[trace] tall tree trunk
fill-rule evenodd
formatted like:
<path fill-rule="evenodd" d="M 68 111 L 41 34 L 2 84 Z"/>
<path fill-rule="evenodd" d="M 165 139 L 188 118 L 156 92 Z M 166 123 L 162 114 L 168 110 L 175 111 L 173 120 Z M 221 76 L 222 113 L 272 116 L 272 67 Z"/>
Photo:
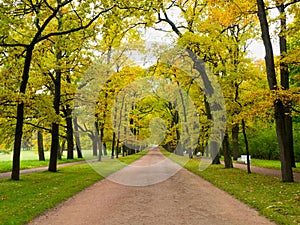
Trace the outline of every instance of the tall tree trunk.
<path fill-rule="evenodd" d="M 23 103 L 18 103 L 17 108 L 17 118 L 15 132 L 14 144 L 13 155 L 12 171 L 11 178 L 13 180 L 19 180 L 20 174 L 20 158 L 22 139 L 23 132 L 24 110 L 24 103 L 22 102 Z M 28 81 L 30 68 L 34 46 L 30 45 L 26 50 L 26 54 L 23 71 L 21 84 L 20 87 L 20 93 L 21 93 L 25 94 Z"/>
<path fill-rule="evenodd" d="M 57 161 L 59 146 L 59 123 L 60 122 L 56 121 L 52 123 L 52 127 L 51 134 L 52 136 L 51 143 L 50 158 L 48 170 L 52 172 L 56 172 L 57 170 Z M 61 115 L 60 114 L 60 101 L 61 93 L 60 95 L 61 89 L 61 70 L 59 69 L 54 73 L 56 73 L 55 82 L 54 81 L 55 85 L 54 101 L 53 103 L 56 115 L 57 116 Z"/>
<path fill-rule="evenodd" d="M 62 158 L 63 152 L 65 148 L 65 142 L 66 142 L 65 138 L 62 142 L 61 146 L 59 146 L 58 157 L 59 160 L 63 159 Z"/>
<path fill-rule="evenodd" d="M 95 121 L 95 132 L 97 141 L 98 151 L 98 161 L 101 161 L 102 160 L 102 156 L 103 154 L 102 150 L 103 144 L 102 146 L 101 138 L 99 132 L 99 127 L 98 122 Z"/>
<path fill-rule="evenodd" d="M 101 125 L 100 134 L 100 139 L 103 146 L 103 153 L 106 157 L 108 153 L 107 154 L 106 144 L 103 142 L 104 138 L 104 124 Z"/>
<path fill-rule="evenodd" d="M 285 130 L 288 146 L 291 156 L 291 161 L 292 167 L 296 167 L 295 160 L 294 152 L 293 135 L 293 129 L 292 116 L 291 103 L 290 101 L 286 107 L 285 105 Z M 280 32 L 279 36 L 280 52 L 281 57 L 283 57 L 287 52 L 287 41 L 284 32 L 285 32 L 287 28 L 286 19 L 285 6 L 283 3 L 278 6 L 277 7 L 279 11 L 280 15 Z M 285 62 L 281 61 L 280 62 L 280 75 L 281 85 L 284 90 L 288 90 L 289 88 L 289 73 L 288 66 Z"/>
<path fill-rule="evenodd" d="M 277 137 L 279 145 L 280 151 L 281 162 L 282 182 L 293 182 L 292 162 L 291 155 L 287 140 L 285 134 L 285 115 L 286 109 L 282 103 L 281 99 L 276 99 L 274 103 L 275 113 L 275 117 Z M 270 90 L 278 90 L 278 88 L 275 70 L 273 49 L 272 46 L 269 32 L 269 28 L 265 10 L 265 5 L 263 0 L 257 0 L 258 10 L 258 15 L 261 27 L 262 34 L 262 38 L 264 43 L 266 53 L 265 62 L 266 62 L 267 76 Z"/>
<path fill-rule="evenodd" d="M 250 156 L 248 142 L 246 131 L 246 128 L 244 119 L 242 119 L 242 130 L 244 138 L 245 147 L 246 147 L 247 163 L 247 171 L 249 175 L 251 173 L 250 164 Z"/>
<path fill-rule="evenodd" d="M 76 147 L 77 153 L 77 157 L 79 158 L 83 158 L 81 148 L 80 140 L 79 133 L 78 135 L 79 129 L 78 124 L 77 117 L 75 117 L 73 118 L 74 130 L 76 132 L 74 132 Z"/>
<path fill-rule="evenodd" d="M 208 148 L 209 146 L 209 150 L 212 160 L 212 164 L 220 164 L 220 156 L 219 151 L 220 147 L 218 143 L 213 140 L 209 143 Z M 208 120 L 211 121 L 212 121 L 212 116 L 210 107 L 208 102 L 207 99 L 206 95 L 204 95 L 204 99 L 206 114 Z"/>
<path fill-rule="evenodd" d="M 112 146 L 111 159 L 114 159 L 115 143 L 116 143 L 116 135 L 114 131 L 113 133 Z"/>
<path fill-rule="evenodd" d="M 118 158 L 119 150 L 119 141 L 117 138 L 116 143 L 117 143 L 116 146 L 116 151 L 115 152 L 116 158 Z"/>
<path fill-rule="evenodd" d="M 225 168 L 233 168 L 233 166 L 230 152 L 229 145 L 229 140 L 228 133 L 226 130 L 225 133 L 223 141 L 223 148 L 224 158 Z"/>
<path fill-rule="evenodd" d="M 233 125 L 232 132 L 232 137 L 233 153 L 233 159 L 236 160 L 237 160 L 237 159 L 239 155 L 239 146 L 238 142 L 239 136 L 239 125 L 240 124 L 236 123 Z"/>
<path fill-rule="evenodd" d="M 38 149 L 39 161 L 45 161 L 44 149 L 43 142 L 43 135 L 41 131 L 38 131 L 37 134 L 38 145 Z"/>
<path fill-rule="evenodd" d="M 67 146 L 67 159 L 74 159 L 74 142 L 73 138 L 74 134 L 73 128 L 72 115 L 72 109 L 67 105 L 64 111 L 65 111 L 66 126 Z"/>
<path fill-rule="evenodd" d="M 92 144 L 93 156 L 97 156 L 98 154 L 98 143 L 97 136 L 96 135 L 92 135 L 90 136 L 92 140 Z"/>

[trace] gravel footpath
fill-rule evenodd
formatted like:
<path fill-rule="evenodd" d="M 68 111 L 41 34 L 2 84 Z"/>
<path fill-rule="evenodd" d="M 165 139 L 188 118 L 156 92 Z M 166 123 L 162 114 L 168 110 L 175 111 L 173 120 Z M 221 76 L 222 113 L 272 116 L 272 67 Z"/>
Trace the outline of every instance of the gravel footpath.
<path fill-rule="evenodd" d="M 185 169 L 179 168 L 163 156 L 158 149 L 153 149 L 145 156 L 133 163 L 130 167 L 126 167 L 107 178 L 98 182 L 49 211 L 36 218 L 30 225 L 86 225 L 118 225 L 122 224 L 127 225 L 140 225 L 144 224 L 155 225 L 163 225 L 168 224 L 181 225 L 233 225 L 274 224 L 264 217 L 259 215 L 258 212 L 237 200 L 226 192 L 222 191 L 200 177 L 190 172 Z M 170 168 L 176 172 L 175 174 L 171 172 Z M 155 177 L 160 178 L 155 181 Z M 124 185 L 127 181 L 129 185 Z"/>

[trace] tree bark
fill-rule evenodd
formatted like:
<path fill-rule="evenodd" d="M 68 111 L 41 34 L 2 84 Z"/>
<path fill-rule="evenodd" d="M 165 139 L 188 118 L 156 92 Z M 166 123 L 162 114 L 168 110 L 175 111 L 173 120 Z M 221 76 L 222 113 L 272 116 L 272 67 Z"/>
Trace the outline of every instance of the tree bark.
<path fill-rule="evenodd" d="M 75 117 L 73 118 L 74 130 L 76 132 L 74 132 L 76 147 L 77 153 L 77 157 L 79 158 L 83 158 L 81 148 L 80 140 L 79 133 L 78 135 L 79 129 L 78 124 L 77 117 Z"/>
<path fill-rule="evenodd" d="M 16 123 L 14 144 L 13 157 L 12 171 L 11 178 L 13 180 L 19 180 L 20 174 L 20 158 L 22 139 L 23 132 L 24 110 L 24 103 L 22 102 L 17 104 L 17 119 Z M 35 45 L 30 45 L 26 50 L 26 54 L 21 83 L 20 88 L 20 93 L 21 93 L 25 94 L 28 81 L 30 68 L 34 46 Z"/>
<path fill-rule="evenodd" d="M 98 148 L 98 141 L 96 135 L 91 135 L 93 136 L 90 136 L 92 140 L 92 144 L 93 156 L 97 156 L 98 154 L 97 152 Z"/>
<path fill-rule="evenodd" d="M 285 113 L 286 109 L 284 105 L 280 99 L 276 99 L 274 103 L 275 113 L 275 117 L 277 137 L 280 150 L 281 164 L 282 182 L 294 182 L 293 176 L 291 160 L 291 156 L 288 145 L 287 140 L 285 136 Z M 267 76 L 270 90 L 274 91 L 278 90 L 278 88 L 275 70 L 273 49 L 272 46 L 269 32 L 269 28 L 265 10 L 265 5 L 263 0 L 257 0 L 258 10 L 258 15 L 261 27 L 262 34 L 262 38 L 264 43 L 266 54 L 265 59 L 267 72 Z"/>
<path fill-rule="evenodd" d="M 292 115 L 291 102 L 289 102 L 285 107 L 285 129 L 288 146 L 291 156 L 291 161 L 292 167 L 296 167 L 295 160 L 294 152 L 293 135 L 293 130 Z M 287 27 L 285 8 L 285 6 L 283 3 L 278 6 L 277 7 L 279 11 L 280 15 L 280 30 L 279 37 L 280 53 L 281 57 L 285 57 L 284 56 L 287 52 L 287 41 L 284 32 L 286 31 Z M 280 62 L 280 74 L 281 86 L 284 90 L 288 90 L 289 88 L 289 73 L 288 66 L 285 62 L 281 61 Z"/>
<path fill-rule="evenodd" d="M 225 168 L 233 168 L 233 166 L 230 152 L 229 145 L 229 141 L 228 132 L 226 131 L 224 136 L 223 143 L 223 150 L 224 158 Z"/>
<path fill-rule="evenodd" d="M 113 133 L 112 146 L 111 159 L 114 159 L 115 143 L 116 141 L 116 135 L 114 131 Z"/>
<path fill-rule="evenodd" d="M 236 123 L 233 125 L 232 132 L 232 137 L 233 153 L 233 159 L 236 160 L 237 160 L 237 159 L 239 155 L 239 146 L 238 142 L 239 138 L 239 125 L 240 124 Z"/>
<path fill-rule="evenodd" d="M 43 142 L 43 135 L 41 131 L 38 131 L 37 133 L 38 145 L 38 149 L 39 161 L 45 161 L 44 149 Z"/>
<path fill-rule="evenodd" d="M 66 126 L 67 146 L 67 159 L 74 159 L 74 138 L 73 140 L 74 133 L 73 129 L 72 114 L 72 109 L 71 109 L 68 104 L 65 109 L 65 114 Z"/>
<path fill-rule="evenodd" d="M 249 150 L 248 141 L 246 133 L 246 128 L 244 119 L 242 119 L 242 130 L 244 138 L 245 147 L 246 147 L 247 163 L 247 171 L 249 175 L 251 173 L 250 162 L 250 155 Z"/>
<path fill-rule="evenodd" d="M 57 147 L 59 148 L 58 155 L 57 159 L 58 158 L 60 161 L 62 158 L 63 152 L 65 148 L 65 144 L 66 140 L 64 139 L 62 142 L 61 146 Z"/>
<path fill-rule="evenodd" d="M 52 129 L 51 134 L 52 136 L 51 143 L 50 158 L 48 170 L 52 172 L 56 172 L 57 170 L 57 160 L 59 145 L 59 123 L 60 122 L 56 121 L 52 123 Z M 56 115 L 59 116 L 60 114 L 60 101 L 61 93 L 60 95 L 61 89 L 61 70 L 56 70 L 55 86 L 54 101 L 53 103 Z"/>
<path fill-rule="evenodd" d="M 106 145 L 103 141 L 104 139 L 104 124 L 101 125 L 100 134 L 100 139 L 103 146 L 103 153 L 106 157 L 107 156 L 107 152 Z"/>

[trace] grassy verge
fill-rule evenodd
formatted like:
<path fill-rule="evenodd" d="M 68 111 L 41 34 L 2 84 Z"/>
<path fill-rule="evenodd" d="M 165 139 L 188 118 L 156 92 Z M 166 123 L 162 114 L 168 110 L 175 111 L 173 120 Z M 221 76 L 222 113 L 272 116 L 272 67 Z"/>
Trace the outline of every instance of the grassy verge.
<path fill-rule="evenodd" d="M 257 209 L 259 213 L 279 224 L 300 224 L 300 183 L 282 183 L 279 179 L 267 176 L 255 174 L 248 174 L 244 171 L 237 169 L 224 169 L 224 165 L 212 165 L 204 171 L 199 171 L 199 160 L 195 159 L 191 159 L 183 166 L 188 170 L 202 177 L 221 189 L 227 192 L 251 207 Z M 183 160 L 181 156 L 174 156 L 172 153 L 172 160 L 181 164 Z M 162 152 L 167 155 L 166 150 Z"/>
<path fill-rule="evenodd" d="M 72 165 L 60 168 L 58 172 L 54 173 L 48 172 L 38 172 L 22 175 L 21 180 L 19 181 L 14 181 L 7 179 L 0 179 L 0 202 L 1 200 L 0 209 L 0 224 L 6 225 L 15 224 L 23 224 L 31 220 L 38 215 L 51 208 L 68 198 L 94 183 L 104 178 L 101 176 L 86 163 L 83 164 Z M 129 164 L 146 154 L 146 150 L 135 155 L 132 155 L 120 158 L 124 163 Z M 102 164 L 103 168 L 107 167 L 107 164 Z"/>

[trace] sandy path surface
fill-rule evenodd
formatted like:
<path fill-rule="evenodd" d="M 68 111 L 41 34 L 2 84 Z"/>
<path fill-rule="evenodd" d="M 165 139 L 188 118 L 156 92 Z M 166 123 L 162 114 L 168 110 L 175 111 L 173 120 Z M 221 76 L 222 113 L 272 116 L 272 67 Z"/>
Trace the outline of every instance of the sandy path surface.
<path fill-rule="evenodd" d="M 147 155 L 134 163 L 129 169 L 125 168 L 118 172 L 112 175 L 113 179 L 105 179 L 93 185 L 56 207 L 38 217 L 29 224 L 62 225 L 94 225 L 98 224 L 102 225 L 118 225 L 122 224 L 131 225 L 153 224 L 157 225 L 172 224 L 197 225 L 201 224 L 210 225 L 233 225 L 241 224 L 246 225 L 261 224 L 275 224 L 260 215 L 256 211 L 235 199 L 225 192 L 218 189 L 208 182 L 184 169 L 179 169 L 179 171 L 169 178 L 161 182 L 155 184 L 143 186 L 130 186 L 117 183 L 110 181 L 120 176 L 122 183 L 128 179 L 143 180 L 137 185 L 146 184 L 145 180 L 153 181 L 152 177 L 169 174 L 170 166 L 177 171 L 178 165 L 171 165 L 159 151 L 155 149 L 150 151 Z M 160 169 L 148 169 L 143 168 L 145 173 L 141 177 L 141 168 L 143 165 L 152 166 L 158 165 Z M 164 168 L 163 164 L 169 168 Z M 136 176 L 133 174 L 136 170 Z"/>

